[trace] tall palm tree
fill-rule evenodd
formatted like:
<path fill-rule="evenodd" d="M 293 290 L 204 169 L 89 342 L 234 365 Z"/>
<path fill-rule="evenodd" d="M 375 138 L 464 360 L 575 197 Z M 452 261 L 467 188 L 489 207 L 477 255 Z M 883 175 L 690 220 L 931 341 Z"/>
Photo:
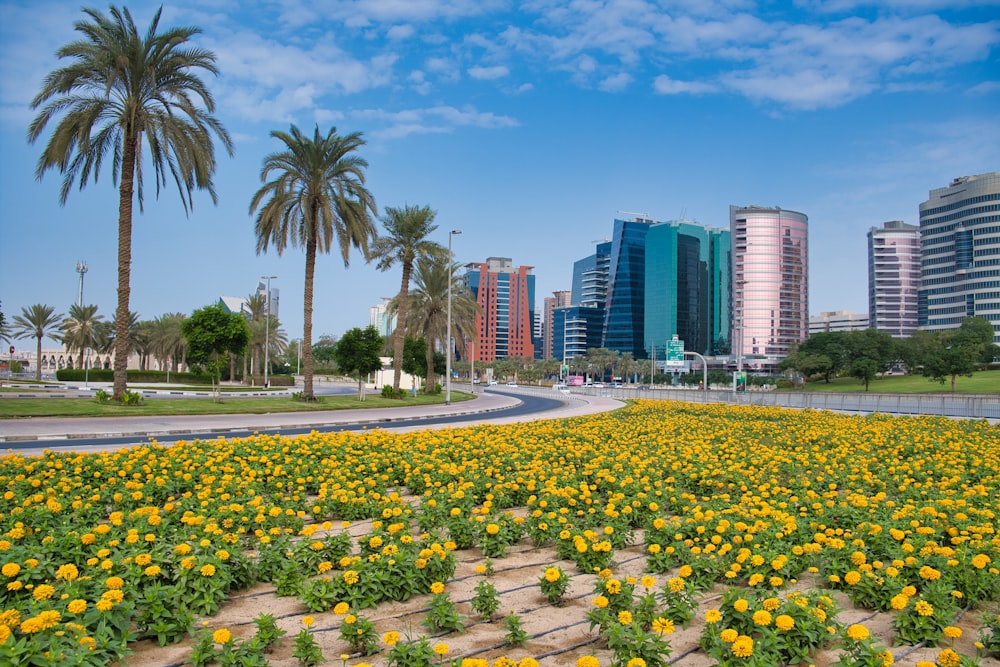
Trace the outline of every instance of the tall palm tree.
<path fill-rule="evenodd" d="M 101 167 L 110 156 L 112 179 L 119 187 L 117 322 L 114 369 L 114 397 L 119 399 L 126 388 L 133 201 L 135 197 L 143 211 L 143 141 L 153 168 L 156 194 L 173 179 L 187 214 L 193 204 L 192 193 L 195 188 L 208 190 L 214 203 L 217 199 L 212 181 L 216 165 L 212 134 L 217 136 L 231 156 L 233 144 L 226 130 L 212 114 L 216 103 L 199 75 L 202 71 L 217 75 L 215 54 L 190 45 L 189 39 L 201 31 L 193 27 L 170 28 L 158 34 L 161 9 L 156 11 L 144 36 L 140 34 L 127 8 L 110 6 L 110 17 L 94 9 L 83 9 L 89 20 L 78 20 L 74 27 L 83 37 L 60 48 L 56 55 L 72 62 L 48 74 L 31 108 L 43 107 L 28 129 L 28 139 L 34 144 L 51 120 L 61 116 L 36 165 L 36 179 L 54 167 L 63 175 L 59 202 L 64 205 L 70 190 L 77 179 L 81 189 L 92 176 L 96 184 Z"/>
<path fill-rule="evenodd" d="M 82 306 L 74 303 L 69 309 L 68 314 L 61 324 L 60 328 L 62 332 L 60 339 L 63 344 L 70 352 L 77 351 L 79 355 L 76 368 L 83 368 L 85 349 L 96 347 L 99 342 L 101 325 L 106 323 L 102 315 L 97 314 L 98 307 L 94 305 Z"/>
<path fill-rule="evenodd" d="M 244 379 L 260 373 L 260 353 L 263 349 L 266 338 L 266 332 L 264 320 L 267 302 L 265 294 L 261 292 L 253 292 L 245 300 L 246 313 L 250 330 L 250 337 L 248 345 L 248 353 L 244 355 L 243 371 Z M 247 366 L 249 360 L 249 375 Z"/>
<path fill-rule="evenodd" d="M 475 332 L 475 318 L 480 309 L 463 278 L 457 275 L 454 264 L 449 272 L 448 263 L 430 259 L 417 262 L 414 277 L 414 289 L 410 295 L 412 306 L 404 324 L 400 319 L 398 326 L 405 326 L 407 336 L 424 336 L 427 340 L 427 360 L 428 372 L 426 388 L 430 391 L 434 386 L 434 351 L 454 338 L 460 353 L 465 357 L 465 337 L 473 338 Z M 447 332 L 447 299 L 449 274 L 452 278 L 452 331 Z"/>
<path fill-rule="evenodd" d="M 53 307 L 41 304 L 35 304 L 28 307 L 22 307 L 22 313 L 13 318 L 12 333 L 18 338 L 27 338 L 32 337 L 36 338 L 36 380 L 41 381 L 42 340 L 51 330 L 59 325 L 63 319 L 62 314 L 56 314 Z"/>
<path fill-rule="evenodd" d="M 280 256 L 288 244 L 304 247 L 306 258 L 303 309 L 303 397 L 310 401 L 315 399 L 313 388 L 312 322 L 315 263 L 317 251 L 329 253 L 336 243 L 346 268 L 351 247 L 361 250 L 367 262 L 369 255 L 369 248 L 376 235 L 373 218 L 377 213 L 374 198 L 365 185 L 365 173 L 368 163 L 354 152 L 366 143 L 358 132 L 340 136 L 333 127 L 324 138 L 317 126 L 311 140 L 292 124 L 289 132 L 272 131 L 270 135 L 284 143 L 284 149 L 266 156 L 261 173 L 262 187 L 254 194 L 250 207 L 251 216 L 259 209 L 255 224 L 258 254 L 265 252 L 272 243 Z"/>
<path fill-rule="evenodd" d="M 377 260 L 378 270 L 385 271 L 398 262 L 402 267 L 401 287 L 395 302 L 398 322 L 404 322 L 406 318 L 409 285 L 414 264 L 417 260 L 444 260 L 446 255 L 445 247 L 427 238 L 438 226 L 432 223 L 437 213 L 427 206 L 419 207 L 407 205 L 401 208 L 387 207 L 381 221 L 387 233 L 376 240 L 372 249 L 372 257 Z M 404 328 L 397 326 L 393 334 L 394 392 L 398 393 L 401 378 L 405 332 Z"/>

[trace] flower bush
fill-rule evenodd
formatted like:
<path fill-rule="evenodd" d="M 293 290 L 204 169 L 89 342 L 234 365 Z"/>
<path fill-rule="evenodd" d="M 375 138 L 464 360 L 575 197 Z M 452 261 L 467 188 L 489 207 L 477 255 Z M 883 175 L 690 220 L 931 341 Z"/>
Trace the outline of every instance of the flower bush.
<path fill-rule="evenodd" d="M 347 604 L 358 628 L 360 611 L 427 594 L 434 582 L 449 583 L 456 573 L 458 549 L 477 549 L 482 556 L 499 559 L 524 544 L 546 545 L 596 587 L 585 604 L 597 633 L 653 633 L 657 619 L 699 628 L 702 650 L 721 662 L 803 661 L 824 646 L 848 656 L 859 641 L 845 634 L 828 589 L 841 592 L 857 607 L 888 614 L 895 622 L 887 643 L 941 642 L 963 609 L 978 619 L 1000 595 L 1000 550 L 996 500 L 1000 495 L 1000 437 L 989 423 L 931 418 L 854 417 L 820 412 L 638 401 L 623 411 L 577 419 L 406 433 L 270 435 L 146 446 L 94 454 L 47 452 L 34 458 L 11 454 L 0 458 L 0 664 L 54 663 L 103 665 L 123 660 L 139 638 L 166 645 L 185 639 L 198 619 L 213 618 L 237 590 L 266 582 L 316 615 Z M 968 633 L 980 640 L 983 657 L 996 657 L 998 625 L 994 613 Z M 190 659 L 217 659 L 224 645 L 195 629 Z M 634 558 L 633 540 L 642 544 L 644 573 L 631 583 L 619 564 Z M 692 615 L 694 606 L 715 585 L 724 592 L 713 615 Z M 254 653 L 267 642 L 231 638 L 229 655 Z M 373 627 L 356 647 L 344 634 L 340 637 L 358 653 L 372 651 Z M 640 581 L 646 573 L 659 575 L 658 591 Z M 628 625 L 617 618 L 625 610 L 633 617 Z"/>

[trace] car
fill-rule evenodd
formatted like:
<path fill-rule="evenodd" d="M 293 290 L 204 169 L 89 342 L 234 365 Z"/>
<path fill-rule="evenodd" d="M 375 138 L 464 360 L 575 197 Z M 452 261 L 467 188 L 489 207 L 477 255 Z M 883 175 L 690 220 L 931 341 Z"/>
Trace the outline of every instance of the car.
<path fill-rule="evenodd" d="M 488 381 L 488 385 L 490 386 L 494 386 L 498 384 L 497 380 L 493 379 L 491 379 Z"/>
<path fill-rule="evenodd" d="M 509 387 L 516 387 L 518 386 L 516 382 L 510 381 L 511 382 L 507 382 L 506 386 Z"/>
<path fill-rule="evenodd" d="M 552 388 L 565 394 L 569 394 L 570 392 L 568 385 L 562 384 L 555 384 Z"/>

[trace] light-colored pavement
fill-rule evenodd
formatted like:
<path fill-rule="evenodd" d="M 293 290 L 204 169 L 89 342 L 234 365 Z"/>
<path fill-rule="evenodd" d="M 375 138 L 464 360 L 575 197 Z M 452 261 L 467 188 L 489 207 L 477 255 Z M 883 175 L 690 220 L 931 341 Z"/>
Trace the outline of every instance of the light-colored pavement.
<path fill-rule="evenodd" d="M 134 437 L 141 439 L 170 437 L 176 439 L 187 434 L 219 433 L 224 436 L 227 431 L 261 431 L 279 429 L 304 429 L 345 424 L 368 424 L 373 428 L 397 430 L 407 430 L 407 421 L 420 418 L 480 414 L 483 419 L 461 422 L 462 426 L 477 423 L 503 423 L 575 416 L 611 410 L 624 405 L 619 401 L 603 397 L 558 395 L 565 403 L 559 408 L 541 413 L 508 417 L 490 418 L 491 413 L 516 405 L 519 401 L 513 393 L 479 392 L 474 399 L 448 405 L 406 406 L 394 408 L 356 409 L 310 412 L 231 415 L 72 418 L 33 418 L 0 420 L 0 443 L 24 443 L 35 440 L 67 440 L 66 449 L 73 449 L 72 440 L 77 438 Z M 553 398 L 553 391 L 524 389 L 520 391 Z"/>

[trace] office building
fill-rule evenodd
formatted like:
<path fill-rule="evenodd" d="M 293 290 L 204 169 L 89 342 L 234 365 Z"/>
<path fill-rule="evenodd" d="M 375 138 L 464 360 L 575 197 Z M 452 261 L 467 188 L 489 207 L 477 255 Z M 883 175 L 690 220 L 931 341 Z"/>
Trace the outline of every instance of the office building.
<path fill-rule="evenodd" d="M 686 350 L 706 355 L 728 354 L 730 325 L 729 288 L 731 243 L 729 230 L 713 229 L 686 221 L 671 221 L 652 224 L 646 236 L 644 303 L 645 318 L 644 330 L 645 352 L 657 359 L 665 359 L 667 343 L 675 334 L 684 344 Z"/>
<path fill-rule="evenodd" d="M 564 362 L 568 360 L 586 355 L 589 348 L 601 348 L 601 337 L 604 318 L 604 308 L 600 307 L 571 305 L 567 307 L 555 308 L 553 314 L 553 341 L 555 357 Z"/>
<path fill-rule="evenodd" d="M 918 295 L 920 283 L 920 231 L 918 226 L 899 221 L 889 221 L 878 227 L 872 227 L 868 233 L 868 259 L 869 325 L 876 330 L 888 333 L 897 338 L 908 338 L 918 328 Z"/>
<path fill-rule="evenodd" d="M 869 315 L 846 310 L 825 311 L 817 315 L 810 316 L 808 336 L 818 333 L 831 332 L 844 332 L 869 329 L 870 325 Z"/>
<path fill-rule="evenodd" d="M 381 336 L 386 337 L 391 336 L 395 330 L 397 317 L 394 312 L 390 313 L 388 307 L 393 298 L 383 297 L 382 302 L 370 307 L 369 314 L 369 325 L 375 328 Z"/>
<path fill-rule="evenodd" d="M 485 262 L 474 262 L 466 265 L 466 280 L 474 299 L 481 306 L 476 318 L 476 339 L 472 354 L 475 361 L 486 362 L 510 358 L 534 358 L 533 327 L 535 320 L 535 277 L 528 266 L 514 267 L 510 258 L 491 257 Z"/>
<path fill-rule="evenodd" d="M 991 321 L 994 331 L 994 341 L 1000 343 L 1000 171 L 957 178 L 946 187 L 931 190 L 929 199 L 919 205 L 919 221 L 921 252 L 921 280 L 918 297 L 918 321 L 920 329 L 938 331 L 959 327 L 966 317 L 979 316 Z"/>
<path fill-rule="evenodd" d="M 607 240 L 597 241 L 595 253 L 574 263 L 571 296 L 570 304 L 591 307 L 598 307 L 602 308 L 606 305 L 611 250 L 612 246 L 611 242 Z"/>
<path fill-rule="evenodd" d="M 730 225 L 733 263 L 732 274 L 733 331 L 731 336 L 738 365 L 742 365 L 748 357 L 756 357 L 766 363 L 785 357 L 792 346 L 806 340 L 808 330 L 808 217 L 804 214 L 779 208 L 730 206 Z"/>
<path fill-rule="evenodd" d="M 645 344 L 643 339 L 645 319 L 645 279 L 646 235 L 654 222 L 642 213 L 628 220 L 615 219 L 610 251 L 607 292 L 602 334 L 602 347 L 623 353 L 630 352 L 636 360 L 646 358 Z"/>
<path fill-rule="evenodd" d="M 542 359 L 551 359 L 556 358 L 553 347 L 554 334 L 553 331 L 553 323 L 554 309 L 570 306 L 571 300 L 571 291 L 567 290 L 559 290 L 553 292 L 553 297 L 546 297 L 543 302 L 544 314 L 543 329 L 542 334 L 543 342 Z"/>

